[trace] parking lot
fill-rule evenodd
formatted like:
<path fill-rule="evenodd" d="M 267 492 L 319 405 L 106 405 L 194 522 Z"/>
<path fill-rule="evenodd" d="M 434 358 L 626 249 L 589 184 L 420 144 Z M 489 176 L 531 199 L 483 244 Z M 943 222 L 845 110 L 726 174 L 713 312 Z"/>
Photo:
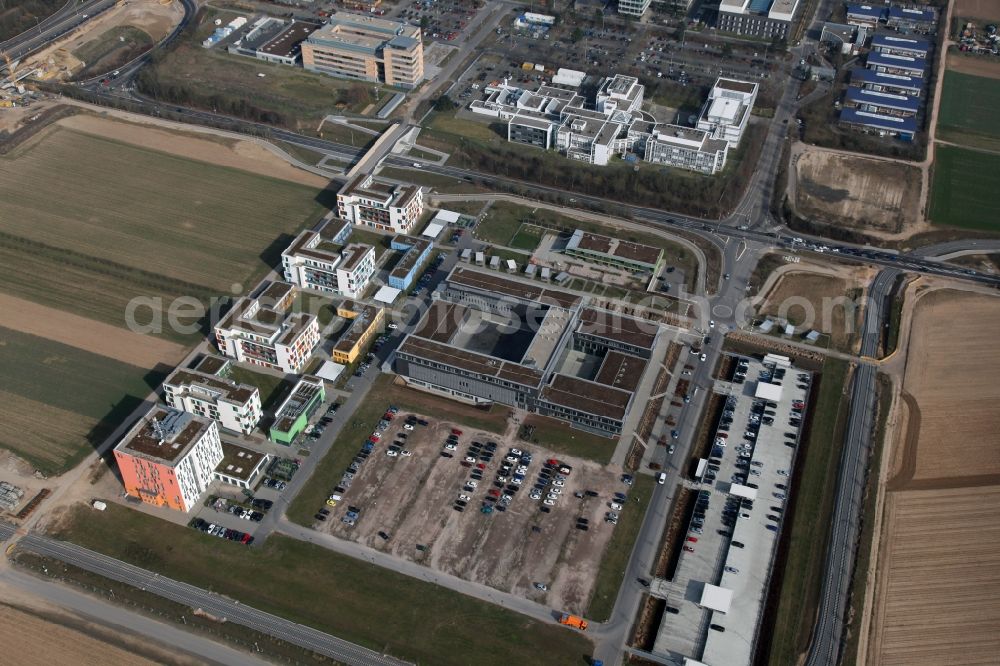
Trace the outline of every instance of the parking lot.
<path fill-rule="evenodd" d="M 418 562 L 438 570 L 572 612 L 584 612 L 589 601 L 600 562 L 611 536 L 617 515 L 628 510 L 628 485 L 613 473 L 592 462 L 552 454 L 534 447 L 526 448 L 517 441 L 416 415 L 388 412 L 377 434 L 359 445 L 359 454 L 343 478 L 331 480 L 331 498 L 316 516 L 316 529 Z"/>
<path fill-rule="evenodd" d="M 716 381 L 714 391 L 727 397 L 714 434 L 710 456 L 698 463 L 695 487 L 699 493 L 688 526 L 674 579 L 658 583 L 653 591 L 667 599 L 667 609 L 656 642 L 656 651 L 701 656 L 707 663 L 748 664 L 752 654 L 759 613 L 764 602 L 774 554 L 790 490 L 794 456 L 798 444 L 812 380 L 811 374 L 796 368 L 745 357 L 736 357 L 728 376 Z M 701 595 L 706 583 L 732 591 L 732 603 L 727 612 L 709 610 L 701 605 Z"/>

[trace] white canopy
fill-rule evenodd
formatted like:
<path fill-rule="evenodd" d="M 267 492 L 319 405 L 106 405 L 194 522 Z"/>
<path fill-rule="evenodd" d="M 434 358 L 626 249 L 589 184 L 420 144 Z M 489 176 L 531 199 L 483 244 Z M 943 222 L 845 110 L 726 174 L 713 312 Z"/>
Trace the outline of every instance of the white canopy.
<path fill-rule="evenodd" d="M 401 292 L 401 290 L 399 289 L 387 286 L 382 286 L 376 293 L 374 297 L 374 301 L 388 305 L 390 305 L 394 302 Z"/>
<path fill-rule="evenodd" d="M 720 587 L 705 583 L 699 605 L 705 608 L 723 613 L 727 613 L 731 605 L 733 593 L 730 589 Z"/>

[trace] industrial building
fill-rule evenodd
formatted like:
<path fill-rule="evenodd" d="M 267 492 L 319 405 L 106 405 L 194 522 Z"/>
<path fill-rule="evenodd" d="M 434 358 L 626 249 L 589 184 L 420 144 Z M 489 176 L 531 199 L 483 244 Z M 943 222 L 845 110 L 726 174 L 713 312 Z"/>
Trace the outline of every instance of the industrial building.
<path fill-rule="evenodd" d="M 864 27 L 874 31 L 880 21 L 884 21 L 887 16 L 887 9 L 883 6 L 875 6 L 860 4 L 848 4 L 846 7 L 846 14 L 847 22 L 852 25 Z"/>
<path fill-rule="evenodd" d="M 163 384 L 164 400 L 171 407 L 217 421 L 222 428 L 233 432 L 248 434 L 254 430 L 261 417 L 261 404 L 258 387 L 238 383 L 226 377 L 230 364 L 229 360 L 210 356 L 192 370 L 177 368 L 166 379 Z"/>
<path fill-rule="evenodd" d="M 406 336 L 392 357 L 393 368 L 410 386 L 473 404 L 499 403 L 567 421 L 574 427 L 611 437 L 620 434 L 630 410 L 642 403 L 634 398 L 660 331 L 655 323 L 585 306 L 583 298 L 572 293 L 475 270 L 459 264 L 434 293 L 434 302 L 412 332 Z"/>
<path fill-rule="evenodd" d="M 325 390 L 322 380 L 313 376 L 305 375 L 297 383 L 290 394 L 282 403 L 276 411 L 274 421 L 269 431 L 270 439 L 275 442 L 289 446 L 305 428 L 311 415 L 315 410 L 325 399 Z"/>
<path fill-rule="evenodd" d="M 337 194 L 338 213 L 341 218 L 354 224 L 371 227 L 383 232 L 407 235 L 418 221 L 423 211 L 423 193 L 421 187 L 414 185 L 396 185 L 377 178 L 372 174 L 360 174 L 346 184 Z"/>
<path fill-rule="evenodd" d="M 196 505 L 212 480 L 215 469 L 224 457 L 216 421 L 190 413 L 163 406 L 155 406 L 124 436 L 114 449 L 114 455 L 127 494 L 149 504 L 186 512 Z"/>
<path fill-rule="evenodd" d="M 424 76 L 422 37 L 420 28 L 406 23 L 346 12 L 336 12 L 326 25 L 310 34 L 301 47 L 303 64 L 305 69 L 344 78 L 383 83 L 387 85 L 410 89 L 418 86 Z"/>
<path fill-rule="evenodd" d="M 248 363 L 271 368 L 287 373 L 300 374 L 320 340 L 318 322 L 314 315 L 291 312 L 295 296 L 295 287 L 292 283 L 274 281 L 270 283 L 254 297 L 242 297 L 215 327 L 216 344 L 223 355 Z"/>
<path fill-rule="evenodd" d="M 332 351 L 333 360 L 337 363 L 347 365 L 354 362 L 372 339 L 381 332 L 385 316 L 385 312 L 382 308 L 371 305 L 361 305 L 352 301 L 345 301 L 338 306 L 337 315 L 350 320 L 348 327 L 342 332 Z"/>
<path fill-rule="evenodd" d="M 868 54 L 866 63 L 868 68 L 880 72 L 892 74 L 898 74 L 915 78 L 923 78 L 926 70 L 926 61 L 922 58 L 917 58 L 906 56 L 883 53 L 873 51 Z"/>
<path fill-rule="evenodd" d="M 576 229 L 563 250 L 565 254 L 583 259 L 587 262 L 616 267 L 636 273 L 657 273 L 663 262 L 663 249 L 647 245 L 595 234 Z"/>
<path fill-rule="evenodd" d="M 927 34 L 936 33 L 937 21 L 937 12 L 931 7 L 916 8 L 893 6 L 888 9 L 886 21 L 887 27 L 903 32 L 911 33 L 916 32 Z"/>
<path fill-rule="evenodd" d="M 905 56 L 927 60 L 930 44 L 927 40 L 888 34 L 877 34 L 872 37 L 871 46 L 872 50 L 885 54 Z"/>
<path fill-rule="evenodd" d="M 916 115 L 919 109 L 920 99 L 893 93 L 868 90 L 855 87 L 848 87 L 845 94 L 844 107 L 888 116 L 911 117 Z"/>
<path fill-rule="evenodd" d="M 404 253 L 389 274 L 388 283 L 390 287 L 402 290 L 409 289 L 420 270 L 430 254 L 433 243 L 427 239 L 404 235 L 398 235 L 391 240 L 391 249 L 400 251 Z"/>
<path fill-rule="evenodd" d="M 717 30 L 746 36 L 787 39 L 791 23 L 798 6 L 798 0 L 721 0 L 718 11 Z"/>

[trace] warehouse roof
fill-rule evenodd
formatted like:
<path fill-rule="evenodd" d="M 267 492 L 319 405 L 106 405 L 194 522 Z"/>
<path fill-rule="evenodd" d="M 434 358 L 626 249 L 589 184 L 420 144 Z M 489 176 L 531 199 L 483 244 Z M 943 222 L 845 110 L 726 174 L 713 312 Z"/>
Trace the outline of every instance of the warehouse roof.
<path fill-rule="evenodd" d="M 888 116 L 850 109 L 843 109 L 840 114 L 840 121 L 852 124 L 862 125 L 911 135 L 917 132 L 917 126 L 915 118 L 907 118 Z"/>
<path fill-rule="evenodd" d="M 919 110 L 920 103 L 918 99 L 899 94 L 895 94 L 881 91 L 866 90 L 854 87 L 849 87 L 846 92 L 846 101 L 856 104 L 866 104 L 915 113 Z"/>

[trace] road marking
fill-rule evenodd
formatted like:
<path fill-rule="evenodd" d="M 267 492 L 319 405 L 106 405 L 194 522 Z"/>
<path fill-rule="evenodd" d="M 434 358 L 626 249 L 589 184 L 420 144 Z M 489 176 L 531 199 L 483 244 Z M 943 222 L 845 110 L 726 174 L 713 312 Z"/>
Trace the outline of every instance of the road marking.
<path fill-rule="evenodd" d="M 748 249 L 748 245 L 745 239 L 742 239 L 739 244 L 737 254 L 735 258 L 736 261 L 740 261 Z"/>

